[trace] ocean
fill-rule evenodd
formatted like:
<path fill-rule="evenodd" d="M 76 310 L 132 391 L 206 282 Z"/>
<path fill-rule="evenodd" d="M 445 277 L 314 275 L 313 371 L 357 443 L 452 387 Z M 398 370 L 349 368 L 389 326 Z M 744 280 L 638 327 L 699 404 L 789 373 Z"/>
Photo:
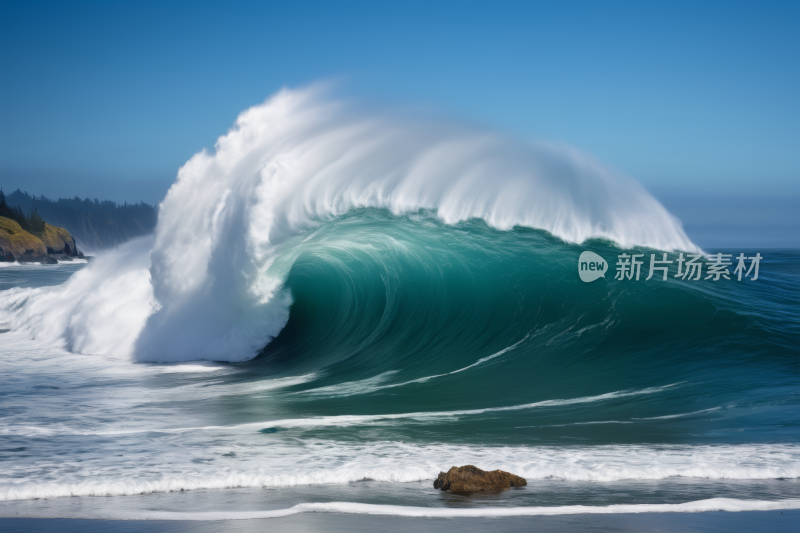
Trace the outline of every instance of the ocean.
<path fill-rule="evenodd" d="M 685 234 L 677 220 L 632 181 L 612 176 L 562 148 L 507 145 L 486 134 L 428 126 L 388 126 L 343 114 L 314 92 L 286 92 L 246 112 L 212 154 L 201 152 L 184 166 L 160 210 L 157 231 L 83 263 L 0 265 L 0 516 L 118 520 L 276 520 L 305 515 L 392 516 L 420 520 L 684 513 L 730 511 L 788 512 L 800 508 L 800 250 L 699 250 Z M 432 488 L 438 472 L 466 464 L 525 476 L 528 486 L 482 495 L 450 494 Z M 587 283 L 579 277 L 579 257 L 588 250 L 607 261 L 607 275 Z M 621 255 L 642 255 L 641 278 L 614 279 Z M 678 276 L 679 257 L 697 256 L 705 269 L 699 280 Z M 714 254 L 730 254 L 729 279 L 706 279 Z M 734 274 L 738 254 L 761 257 L 758 276 Z M 672 262 L 648 280 L 650 261 L 664 258 Z"/>

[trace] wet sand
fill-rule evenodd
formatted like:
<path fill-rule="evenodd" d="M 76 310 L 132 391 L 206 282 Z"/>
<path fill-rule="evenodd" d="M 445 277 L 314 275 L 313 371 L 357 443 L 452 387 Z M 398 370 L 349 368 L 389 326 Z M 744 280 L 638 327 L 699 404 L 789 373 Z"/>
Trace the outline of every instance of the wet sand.
<path fill-rule="evenodd" d="M 592 532 L 664 532 L 681 531 L 709 533 L 762 531 L 779 532 L 794 532 L 800 530 L 800 510 L 778 511 L 681 513 L 650 513 L 603 515 L 572 515 L 494 518 L 468 518 L 438 519 L 316 513 L 301 514 L 281 518 L 220 521 L 186 521 L 136 520 L 123 521 L 51 518 L 0 518 L 0 530 L 7 532 L 46 532 L 55 531 L 67 533 L 113 531 L 129 533 L 148 532 L 168 533 L 189 532 L 211 533 L 216 532 L 244 533 L 268 531 L 294 533 L 311 531 L 340 532 L 404 532 L 449 530 L 461 532 L 545 531 L 587 533 Z"/>

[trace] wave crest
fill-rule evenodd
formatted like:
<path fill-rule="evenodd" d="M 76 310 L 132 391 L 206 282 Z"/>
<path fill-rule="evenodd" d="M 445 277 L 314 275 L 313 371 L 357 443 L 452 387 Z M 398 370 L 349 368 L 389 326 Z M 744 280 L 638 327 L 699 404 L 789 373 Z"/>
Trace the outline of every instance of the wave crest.
<path fill-rule="evenodd" d="M 542 229 L 568 242 L 580 243 L 590 238 L 606 238 L 626 247 L 638 245 L 661 249 L 697 250 L 674 217 L 638 184 L 571 148 L 543 142 L 519 142 L 491 132 L 452 124 L 369 115 L 328 98 L 321 87 L 281 91 L 265 102 L 240 114 L 233 129 L 217 141 L 215 153 L 199 152 L 180 169 L 177 180 L 161 204 L 149 269 L 154 305 L 131 306 L 145 314 L 129 321 L 124 339 L 137 338 L 122 350 L 134 354 L 135 359 L 160 362 L 202 359 L 236 361 L 252 358 L 286 325 L 291 296 L 283 287 L 291 261 L 280 260 L 291 237 L 321 221 L 364 207 L 382 208 L 401 215 L 428 209 L 446 224 L 477 218 L 502 231 L 518 226 Z M 96 276 L 98 285 L 113 284 L 115 274 L 93 264 L 83 277 Z M 93 319 L 71 325 L 75 339 L 97 328 L 110 327 Z M 98 294 L 90 285 L 87 290 L 109 302 L 129 299 L 126 294 Z M 120 351 L 118 334 L 112 347 L 92 343 L 92 349 L 107 353 Z"/>

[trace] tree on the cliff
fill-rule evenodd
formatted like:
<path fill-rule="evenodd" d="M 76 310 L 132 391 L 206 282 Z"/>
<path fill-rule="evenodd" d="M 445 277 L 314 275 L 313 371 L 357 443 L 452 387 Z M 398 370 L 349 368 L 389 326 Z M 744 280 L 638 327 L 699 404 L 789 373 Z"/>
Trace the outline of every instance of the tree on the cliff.
<path fill-rule="evenodd" d="M 42 238 L 44 231 L 45 227 L 45 223 L 44 219 L 40 216 L 37 209 L 33 208 L 27 218 L 28 227 L 29 227 L 28 231 L 37 237 Z"/>
<path fill-rule="evenodd" d="M 4 191 L 0 188 L 0 216 L 8 218 L 17 222 L 23 230 L 27 231 L 41 238 L 44 231 L 45 223 L 44 219 L 39 214 L 37 209 L 33 208 L 27 217 L 22 209 L 18 204 L 14 207 L 10 207 Z"/>

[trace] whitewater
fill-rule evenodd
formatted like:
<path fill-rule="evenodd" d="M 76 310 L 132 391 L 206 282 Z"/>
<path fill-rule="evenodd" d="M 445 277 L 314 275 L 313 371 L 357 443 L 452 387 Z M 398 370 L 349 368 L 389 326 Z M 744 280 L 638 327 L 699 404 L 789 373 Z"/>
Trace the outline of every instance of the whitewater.
<path fill-rule="evenodd" d="M 334 99 L 323 86 L 281 92 L 243 112 L 211 152 L 202 151 L 186 162 L 160 206 L 156 234 L 129 242 L 91 261 L 57 266 L 4 264 L 0 277 L 0 516 L 183 520 L 271 518 L 307 513 L 349 513 L 417 517 L 528 516 L 557 514 L 782 510 L 800 508 L 800 362 L 800 251 L 764 249 L 759 281 L 695 282 L 677 279 L 674 264 L 667 279 L 581 282 L 576 271 L 579 253 L 590 249 L 612 264 L 620 253 L 708 253 L 691 242 L 678 221 L 638 183 L 566 145 L 521 140 L 474 126 L 371 109 Z M 464 463 L 525 476 L 529 486 L 474 500 L 433 490 L 432 481 L 440 471 Z"/>

